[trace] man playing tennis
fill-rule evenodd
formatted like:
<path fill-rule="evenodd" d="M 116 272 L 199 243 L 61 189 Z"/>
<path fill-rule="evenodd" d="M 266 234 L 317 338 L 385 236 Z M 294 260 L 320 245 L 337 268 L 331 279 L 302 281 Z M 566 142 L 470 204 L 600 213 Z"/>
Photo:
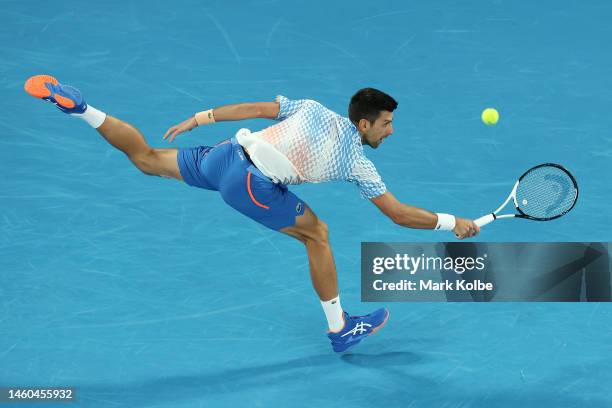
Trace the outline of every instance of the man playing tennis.
<path fill-rule="evenodd" d="M 366 316 L 349 316 L 341 307 L 338 291 L 336 270 L 328 238 L 327 225 L 299 198 L 289 190 L 286 185 L 337 180 L 345 180 L 356 184 L 364 198 L 371 200 L 393 222 L 404 227 L 453 231 L 459 239 L 474 236 L 480 230 L 472 221 L 446 214 L 434 213 L 401 203 L 387 189 L 372 163 L 364 154 L 363 144 L 376 149 L 393 132 L 392 121 L 397 102 L 387 94 L 372 88 L 361 89 L 351 98 L 348 118 L 342 117 L 313 100 L 292 100 L 279 95 L 275 102 L 246 103 L 219 107 L 198 113 L 169 129 L 163 138 L 172 142 L 177 135 L 201 126 L 223 121 L 263 118 L 275 120 L 276 124 L 257 132 L 242 129 L 232 138 L 211 146 L 175 149 L 151 148 L 137 128 L 87 105 L 78 89 L 61 84 L 49 75 L 38 75 L 28 79 L 24 89 L 32 96 L 52 102 L 63 112 L 82 118 L 99 132 L 111 145 L 125 153 L 135 166 L 146 174 L 178 179 L 192 186 L 219 192 L 226 203 L 241 213 L 267 227 L 298 239 L 305 245 L 309 260 L 312 283 L 321 301 L 328 323 L 328 335 L 334 351 L 341 352 L 355 345 L 384 325 L 389 317 L 388 309 L 381 308 Z"/>

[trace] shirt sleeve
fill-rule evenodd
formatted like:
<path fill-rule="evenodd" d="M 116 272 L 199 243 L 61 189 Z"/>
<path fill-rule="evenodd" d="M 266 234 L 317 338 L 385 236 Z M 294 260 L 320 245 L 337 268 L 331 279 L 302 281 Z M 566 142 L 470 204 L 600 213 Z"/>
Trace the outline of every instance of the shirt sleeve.
<path fill-rule="evenodd" d="M 281 95 L 276 96 L 276 100 L 279 104 L 279 112 L 276 120 L 281 121 L 286 119 L 291 116 L 304 107 L 308 100 L 291 100 Z"/>
<path fill-rule="evenodd" d="M 383 194 L 387 191 L 386 186 L 382 180 L 381 176 L 378 173 L 373 163 L 363 155 L 355 161 L 355 165 L 348 180 L 349 181 L 357 185 L 360 191 L 362 198 L 371 199 L 379 196 Z"/>

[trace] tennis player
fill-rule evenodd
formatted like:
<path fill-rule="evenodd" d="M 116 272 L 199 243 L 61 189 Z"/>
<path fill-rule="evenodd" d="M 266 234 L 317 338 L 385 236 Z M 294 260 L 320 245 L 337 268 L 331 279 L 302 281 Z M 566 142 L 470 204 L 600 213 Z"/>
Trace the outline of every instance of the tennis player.
<path fill-rule="evenodd" d="M 384 307 L 364 316 L 350 316 L 341 306 L 338 290 L 336 269 L 328 237 L 328 227 L 307 204 L 286 187 L 291 184 L 344 180 L 356 184 L 362 196 L 372 202 L 393 222 L 404 227 L 453 231 L 459 239 L 474 236 L 480 230 L 472 221 L 442 213 L 435 213 L 401 203 L 386 187 L 372 162 L 365 157 L 363 144 L 377 149 L 393 132 L 392 120 L 397 103 L 391 96 L 372 88 L 361 89 L 350 100 L 348 118 L 338 115 L 314 100 L 292 100 L 279 95 L 274 102 L 245 103 L 224 106 L 200 112 L 169 128 L 164 137 L 171 142 L 179 135 L 200 126 L 211 125 L 216 122 L 260 118 L 266 118 L 278 122 L 256 133 L 241 128 L 235 136 L 213 146 L 173 149 L 151 148 L 136 128 L 87 104 L 79 91 L 47 75 L 39 75 L 27 79 L 25 91 L 35 97 L 52 102 L 62 111 L 82 119 L 94 128 L 114 147 L 124 152 L 136 167 L 146 174 L 181 180 L 188 185 L 218 192 L 227 204 L 258 223 L 293 237 L 304 244 L 308 255 L 312 282 L 321 302 L 328 324 L 328 336 L 334 351 L 343 352 L 384 326 L 390 315 Z"/>

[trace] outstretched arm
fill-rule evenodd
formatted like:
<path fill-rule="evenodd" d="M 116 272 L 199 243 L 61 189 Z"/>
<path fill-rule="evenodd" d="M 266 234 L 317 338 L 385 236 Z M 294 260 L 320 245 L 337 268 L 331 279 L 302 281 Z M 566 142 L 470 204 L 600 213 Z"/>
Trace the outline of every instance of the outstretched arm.
<path fill-rule="evenodd" d="M 401 203 L 388 191 L 377 197 L 370 199 L 376 206 L 395 223 L 404 227 L 422 229 L 435 229 L 439 226 L 441 221 L 436 213 L 433 213 L 423 209 Z M 454 217 L 454 226 L 452 226 L 452 230 L 459 239 L 475 236 L 479 232 L 479 228 L 470 220 Z"/>
<path fill-rule="evenodd" d="M 162 139 L 170 138 L 170 143 L 180 134 L 191 130 L 200 124 L 205 123 L 213 123 L 223 121 L 233 121 L 258 118 L 274 119 L 278 116 L 279 110 L 279 102 L 258 102 L 254 103 L 247 103 L 228 105 L 223 106 L 198 113 L 180 123 L 169 128 Z"/>

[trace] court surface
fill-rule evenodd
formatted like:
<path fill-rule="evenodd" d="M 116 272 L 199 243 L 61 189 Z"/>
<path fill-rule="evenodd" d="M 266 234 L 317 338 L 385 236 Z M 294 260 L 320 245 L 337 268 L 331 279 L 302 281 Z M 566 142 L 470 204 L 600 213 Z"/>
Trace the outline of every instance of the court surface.
<path fill-rule="evenodd" d="M 402 201 L 433 210 L 474 218 L 494 209 L 523 170 L 543 162 L 561 162 L 574 173 L 582 190 L 577 206 L 566 218 L 545 224 L 520 220 L 500 221 L 482 230 L 479 241 L 610 241 L 612 146 L 610 131 L 612 4 L 606 1 L 572 2 L 469 1 L 409 2 L 154 1 L 56 2 L 2 0 L 0 18 L 0 119 L 0 385 L 76 386 L 79 402 L 71 406 L 96 407 L 424 407 L 608 407 L 612 405 L 611 308 L 609 304 L 457 304 L 435 303 L 392 304 L 389 325 L 345 356 L 334 355 L 325 336 L 325 320 L 309 280 L 307 258 L 301 244 L 262 227 L 227 208 L 218 195 L 170 181 L 142 175 L 85 124 L 25 95 L 22 84 L 30 75 L 48 73 L 81 89 L 91 105 L 136 125 L 154 146 L 168 146 L 160 140 L 166 129 L 199 110 L 228 103 L 272 100 L 277 95 L 314 99 L 344 114 L 350 97 L 359 87 L 376 86 L 399 100 L 394 122 L 395 132 L 377 151 L 367 150 L 389 188 Z M 331 183 L 293 188 L 330 227 L 344 307 L 354 314 L 367 313 L 380 305 L 359 302 L 359 250 L 361 241 L 452 241 L 450 233 L 401 229 L 386 219 L 349 184 Z M 178 137 L 177 146 L 209 145 L 233 135 L 241 127 L 257 129 L 269 124 L 262 120 L 205 127 Z M 486 127 L 479 120 L 481 110 L 493 106 L 502 113 L 498 126 Z"/>

